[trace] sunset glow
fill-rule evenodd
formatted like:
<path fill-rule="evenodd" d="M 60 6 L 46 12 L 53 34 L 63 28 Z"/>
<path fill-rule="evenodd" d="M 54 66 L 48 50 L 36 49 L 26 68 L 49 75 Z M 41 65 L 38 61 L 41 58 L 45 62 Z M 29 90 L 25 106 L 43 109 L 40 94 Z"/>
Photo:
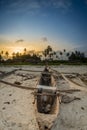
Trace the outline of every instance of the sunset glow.
<path fill-rule="evenodd" d="M 62 49 L 74 50 L 75 48 L 86 51 L 87 49 L 87 35 L 86 37 L 87 31 L 87 4 L 86 0 L 80 0 L 82 1 L 74 0 L 76 1 L 70 0 L 39 0 L 41 1 L 35 0 L 23 0 L 25 1 L 19 0 L 8 0 L 8 2 L 5 0 L 1 0 L 0 5 L 0 50 L 4 50 L 9 51 L 9 53 L 13 52 L 18 53 L 16 52 L 22 53 L 24 48 L 27 48 L 27 50 L 43 50 L 48 45 L 52 46 L 54 49 L 59 50 L 64 50 Z"/>
<path fill-rule="evenodd" d="M 17 53 L 23 53 L 23 49 L 25 48 L 21 47 L 14 47 L 12 51 L 12 52 Z"/>

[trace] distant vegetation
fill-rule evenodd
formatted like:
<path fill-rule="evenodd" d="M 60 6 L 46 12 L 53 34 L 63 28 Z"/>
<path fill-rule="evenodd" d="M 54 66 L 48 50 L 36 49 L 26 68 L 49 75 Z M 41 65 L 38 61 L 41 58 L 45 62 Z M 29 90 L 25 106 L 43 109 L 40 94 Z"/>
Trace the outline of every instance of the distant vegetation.
<path fill-rule="evenodd" d="M 39 65 L 43 65 L 47 63 L 51 65 L 67 64 L 71 65 L 74 64 L 76 65 L 81 64 L 87 64 L 87 57 L 85 57 L 85 54 L 80 52 L 81 51 L 76 51 L 71 53 L 71 55 L 69 52 L 66 54 L 69 60 L 65 61 L 67 60 L 54 60 L 51 58 L 54 52 L 56 54 L 55 50 L 53 53 L 49 53 L 53 50 L 51 46 L 47 46 L 47 48 L 42 52 L 45 58 L 48 54 L 50 58 L 51 59 L 46 60 L 48 59 L 44 59 L 42 62 L 41 57 L 41 55 L 39 54 L 37 54 L 34 52 L 33 51 L 31 55 L 30 51 L 29 53 L 25 47 L 24 50 L 23 54 L 19 53 L 20 52 L 15 53 L 15 52 L 12 53 L 12 57 L 9 58 L 9 53 L 7 50 L 6 52 L 2 51 L 0 53 L 0 64 L 4 65 L 3 64 L 9 65 L 13 64 L 11 65 L 19 65 L 17 64 L 24 65 L 37 65 L 35 64 Z M 60 52 L 61 57 L 62 56 L 62 52 Z M 63 51 L 66 52 L 65 48 Z"/>

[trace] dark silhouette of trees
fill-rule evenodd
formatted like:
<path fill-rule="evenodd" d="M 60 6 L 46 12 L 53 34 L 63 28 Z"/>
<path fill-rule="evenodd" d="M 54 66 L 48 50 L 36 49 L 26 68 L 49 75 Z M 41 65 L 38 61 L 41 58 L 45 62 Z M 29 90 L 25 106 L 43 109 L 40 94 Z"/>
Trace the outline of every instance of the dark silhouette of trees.
<path fill-rule="evenodd" d="M 71 52 L 73 53 L 69 56 L 69 60 L 74 61 L 84 61 L 85 57 L 84 53 L 82 53 L 79 51 L 74 51 L 76 52 Z"/>
<path fill-rule="evenodd" d="M 61 55 L 64 53 L 60 52 L 60 56 Z"/>
<path fill-rule="evenodd" d="M 12 58 L 14 59 L 16 55 L 14 51 L 12 54 Z"/>
<path fill-rule="evenodd" d="M 47 51 L 49 55 L 49 52 L 52 52 L 52 47 L 48 45 L 47 47 Z"/>
<path fill-rule="evenodd" d="M 5 54 L 8 59 L 9 54 L 8 50 L 7 52 L 6 50 Z"/>
<path fill-rule="evenodd" d="M 3 55 L 3 53 L 5 52 L 1 51 L 1 55 Z"/>
<path fill-rule="evenodd" d="M 2 57 L 0 53 L 0 63 L 2 61 Z"/>
<path fill-rule="evenodd" d="M 26 55 L 27 50 L 28 49 L 24 48 L 24 55 Z"/>
<path fill-rule="evenodd" d="M 66 49 L 62 50 L 65 52 L 66 52 Z"/>
<path fill-rule="evenodd" d="M 43 53 L 45 57 L 51 53 L 53 49 L 52 48 L 49 44 L 47 47 L 43 52 Z"/>
<path fill-rule="evenodd" d="M 63 54 L 62 52 L 61 52 L 60 51 L 61 59 Z"/>
<path fill-rule="evenodd" d="M 18 52 L 16 53 L 13 52 L 12 55 L 12 61 L 16 63 L 20 62 L 21 63 L 33 63 L 38 64 L 36 63 L 40 62 L 40 56 L 35 54 L 31 55 L 26 53 L 26 49 L 25 48 L 25 53 L 22 54 Z"/>
<path fill-rule="evenodd" d="M 68 58 L 70 55 L 69 51 L 66 55 L 67 55 Z"/>
<path fill-rule="evenodd" d="M 38 52 L 37 54 L 33 53 L 32 55 L 28 52 L 26 48 L 24 48 L 24 52 L 22 53 L 16 52 L 18 53 L 13 52 L 12 54 L 12 58 L 10 60 L 9 56 L 9 52 L 7 50 L 4 54 L 3 56 L 3 51 L 1 51 L 0 56 L 0 63 L 14 63 L 12 64 L 17 63 L 21 63 L 25 64 L 23 63 L 27 64 L 25 63 L 34 64 L 38 64 L 43 62 L 44 64 L 45 62 L 45 61 L 49 61 L 49 63 L 54 61 L 53 56 L 55 59 L 55 55 L 57 59 L 59 57 L 55 54 L 58 54 L 54 51 L 53 50 L 51 46 L 47 46 L 47 48 L 43 51 L 43 55 L 47 58 L 49 58 L 44 60 L 44 61 L 41 61 L 41 54 L 40 56 Z M 72 52 L 71 54 L 68 52 L 67 51 L 66 55 L 69 59 L 69 61 L 76 62 L 77 64 L 77 62 L 81 63 L 79 62 L 83 63 L 83 62 L 87 63 L 87 58 L 86 58 L 84 53 L 82 53 L 79 51 L 74 51 L 76 52 Z M 59 53 L 62 59 L 60 60 L 62 61 L 55 60 L 56 62 L 54 63 L 58 62 L 62 62 L 63 58 L 62 56 L 64 51 L 65 53 L 66 51 L 64 48 L 63 52 L 61 52 Z M 4 55 L 6 58 L 7 59 L 4 59 Z M 68 62 L 67 60 L 66 62 Z"/>
<path fill-rule="evenodd" d="M 20 54 L 18 51 L 16 54 L 16 58 L 19 58 Z"/>
<path fill-rule="evenodd" d="M 3 58 L 4 54 L 3 56 L 4 52 L 3 49 L 0 53 L 0 62 L 3 62 L 4 60 Z"/>
<path fill-rule="evenodd" d="M 43 54 L 46 58 L 47 54 L 46 48 L 43 52 Z"/>
<path fill-rule="evenodd" d="M 53 54 L 56 55 L 56 54 L 55 50 Z"/>

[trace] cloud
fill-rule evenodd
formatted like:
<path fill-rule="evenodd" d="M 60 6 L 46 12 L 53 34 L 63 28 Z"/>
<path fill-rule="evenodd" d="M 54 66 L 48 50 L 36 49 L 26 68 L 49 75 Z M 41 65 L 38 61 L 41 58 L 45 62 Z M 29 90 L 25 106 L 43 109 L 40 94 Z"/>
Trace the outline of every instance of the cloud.
<path fill-rule="evenodd" d="M 48 40 L 47 37 L 42 37 L 42 41 L 45 42 L 49 41 Z"/>
<path fill-rule="evenodd" d="M 15 42 L 17 43 L 24 42 L 24 40 L 22 39 L 20 39 Z"/>
<path fill-rule="evenodd" d="M 55 8 L 66 9 L 70 7 L 71 7 L 72 3 L 72 1 L 70 0 L 52 0 L 53 3 L 52 3 Z"/>
<path fill-rule="evenodd" d="M 0 3 L 0 7 L 1 7 L 6 10 L 6 12 L 12 13 L 16 13 L 29 12 L 32 10 L 39 9 L 41 7 L 40 2 L 39 2 L 36 0 L 7 0 L 9 1 L 5 0 L 1 0 Z"/>
<path fill-rule="evenodd" d="M 4 11 L 4 9 L 8 12 L 12 13 L 13 12 L 17 13 L 18 12 L 30 12 L 42 9 L 42 8 L 46 8 L 50 7 L 51 8 L 66 9 L 70 8 L 72 4 L 72 0 L 39 0 L 41 1 L 35 0 L 1 0 L 0 3 L 0 7 L 4 8 L 3 9 Z"/>

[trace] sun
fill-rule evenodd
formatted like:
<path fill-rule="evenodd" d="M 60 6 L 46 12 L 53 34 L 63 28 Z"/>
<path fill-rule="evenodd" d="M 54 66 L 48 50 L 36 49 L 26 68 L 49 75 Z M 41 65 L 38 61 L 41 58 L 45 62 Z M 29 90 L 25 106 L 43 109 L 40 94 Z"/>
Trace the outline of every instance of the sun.
<path fill-rule="evenodd" d="M 24 49 L 23 47 L 15 47 L 13 50 L 14 53 L 22 53 Z"/>

